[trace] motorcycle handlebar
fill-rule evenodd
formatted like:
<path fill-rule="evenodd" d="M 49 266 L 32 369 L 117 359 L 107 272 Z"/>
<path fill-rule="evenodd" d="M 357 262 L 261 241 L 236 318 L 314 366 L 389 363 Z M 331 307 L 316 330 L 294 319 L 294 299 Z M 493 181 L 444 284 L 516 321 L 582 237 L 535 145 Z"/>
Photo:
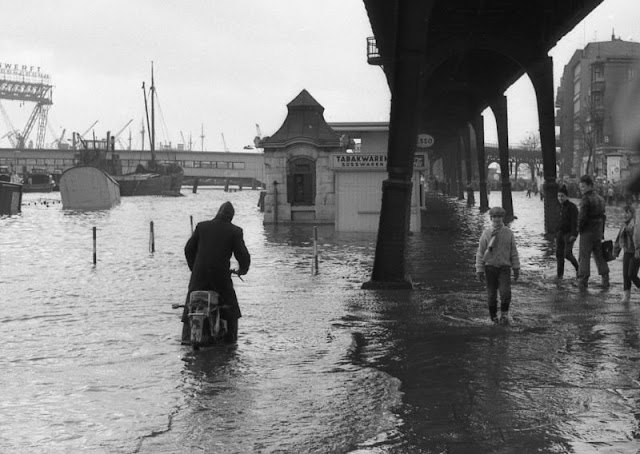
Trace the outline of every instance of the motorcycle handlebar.
<path fill-rule="evenodd" d="M 241 281 L 245 281 L 242 278 L 242 277 L 237 269 L 230 269 L 230 274 L 235 274 Z"/>

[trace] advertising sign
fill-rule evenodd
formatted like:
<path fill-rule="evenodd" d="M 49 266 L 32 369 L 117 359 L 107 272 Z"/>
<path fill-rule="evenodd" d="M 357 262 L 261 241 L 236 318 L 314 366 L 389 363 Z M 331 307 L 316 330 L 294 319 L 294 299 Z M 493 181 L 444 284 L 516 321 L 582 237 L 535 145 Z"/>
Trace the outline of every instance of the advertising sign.
<path fill-rule="evenodd" d="M 607 159 L 606 163 L 607 171 L 607 179 L 613 182 L 620 181 L 621 177 L 620 168 L 620 164 L 621 156 L 607 156 L 606 159 Z"/>
<path fill-rule="evenodd" d="M 366 169 L 379 168 L 382 170 L 386 170 L 387 160 L 387 155 L 385 154 L 348 153 L 333 154 L 333 168 L 338 169 L 346 168 L 355 169 Z M 414 170 L 419 169 L 424 169 L 426 165 L 425 155 L 417 153 L 414 156 Z"/>
<path fill-rule="evenodd" d="M 435 140 L 434 139 L 431 135 L 422 133 L 424 134 L 418 134 L 417 147 L 420 148 L 428 148 L 434 145 Z"/>

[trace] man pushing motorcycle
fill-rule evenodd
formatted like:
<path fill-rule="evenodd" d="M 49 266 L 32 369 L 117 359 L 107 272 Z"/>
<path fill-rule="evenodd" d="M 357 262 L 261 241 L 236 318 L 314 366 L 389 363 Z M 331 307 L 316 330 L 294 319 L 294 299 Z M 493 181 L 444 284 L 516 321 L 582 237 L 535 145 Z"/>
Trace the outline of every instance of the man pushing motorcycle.
<path fill-rule="evenodd" d="M 248 272 L 250 264 L 250 255 L 244 242 L 242 229 L 231 222 L 235 213 L 233 205 L 227 201 L 221 205 L 215 217 L 211 220 L 198 223 L 192 235 L 184 247 L 185 256 L 191 273 L 188 290 L 187 302 L 192 291 L 201 290 L 212 290 L 218 292 L 223 302 L 221 316 L 227 323 L 227 332 L 223 341 L 232 342 L 237 341 L 238 323 L 241 313 L 231 277 L 230 262 L 232 254 L 238 262 L 237 276 L 242 276 Z M 189 342 L 189 324 L 187 303 L 182 317 L 183 327 L 182 338 L 183 342 Z"/>

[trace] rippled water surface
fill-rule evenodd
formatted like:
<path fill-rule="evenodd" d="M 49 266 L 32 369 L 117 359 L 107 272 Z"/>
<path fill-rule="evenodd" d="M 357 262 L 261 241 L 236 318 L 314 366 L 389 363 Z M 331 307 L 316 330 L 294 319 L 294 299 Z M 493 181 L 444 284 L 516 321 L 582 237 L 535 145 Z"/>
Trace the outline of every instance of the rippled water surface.
<path fill-rule="evenodd" d="M 514 193 L 517 220 L 513 223 L 523 264 L 521 281 L 514 285 L 513 324 L 506 328 L 488 324 L 484 288 L 474 280 L 474 254 L 480 232 L 489 222 L 486 216 L 454 199 L 430 199 L 431 210 L 424 231 L 409 238 L 408 267 L 417 289 L 413 291 L 363 291 L 359 286 L 371 276 L 376 234 L 342 234 L 325 225 L 319 228 L 320 274 L 312 276 L 312 226 L 282 227 L 263 226 L 255 191 L 230 192 L 201 188 L 197 195 L 185 190 L 182 198 L 132 197 L 108 212 L 62 212 L 57 195 L 27 194 L 21 216 L 0 218 L 0 390 L 0 452 L 206 452 L 210 453 L 279 452 L 432 453 L 451 452 L 638 452 L 640 432 L 640 293 L 634 292 L 630 305 L 617 302 L 622 285 L 621 261 L 611 262 L 613 290 L 602 292 L 595 276 L 587 296 L 580 296 L 568 280 L 558 284 L 549 278 L 555 274 L 554 250 L 543 235 L 542 202 Z M 197 222 L 211 217 L 223 201 L 232 200 L 252 258 L 252 269 L 236 287 L 243 313 L 237 346 L 219 346 L 194 354 L 179 343 L 179 313 L 170 304 L 183 301 L 189 276 L 182 249 L 191 232 L 190 215 Z M 608 207 L 607 238 L 614 238 L 621 215 L 620 207 Z M 92 231 L 97 226 L 97 266 L 92 265 Z M 149 221 L 155 224 L 155 253 L 149 253 Z M 493 192 L 489 201 L 499 204 L 500 194 Z"/>

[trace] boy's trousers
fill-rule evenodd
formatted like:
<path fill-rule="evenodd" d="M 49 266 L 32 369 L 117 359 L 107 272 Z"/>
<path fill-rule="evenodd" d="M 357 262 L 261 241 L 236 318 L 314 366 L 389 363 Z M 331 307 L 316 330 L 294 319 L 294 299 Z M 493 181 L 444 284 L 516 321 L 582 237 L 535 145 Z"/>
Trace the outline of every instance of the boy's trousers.
<path fill-rule="evenodd" d="M 487 286 L 489 311 L 492 318 L 496 317 L 497 313 L 497 300 L 498 292 L 500 293 L 501 311 L 506 313 L 509 309 L 511 300 L 511 267 L 507 266 L 500 267 L 490 266 L 485 266 L 485 271 Z"/>

